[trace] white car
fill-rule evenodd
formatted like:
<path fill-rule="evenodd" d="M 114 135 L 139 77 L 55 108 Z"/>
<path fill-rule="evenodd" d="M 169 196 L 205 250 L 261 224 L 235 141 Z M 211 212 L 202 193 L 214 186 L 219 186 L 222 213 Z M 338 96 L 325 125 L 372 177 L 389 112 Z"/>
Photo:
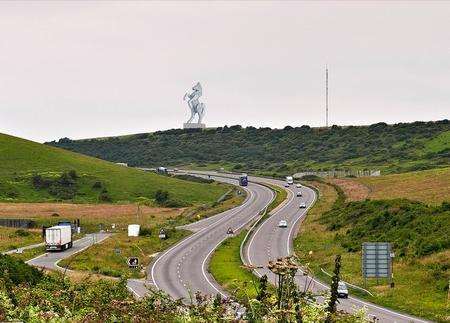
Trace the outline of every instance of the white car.
<path fill-rule="evenodd" d="M 280 220 L 278 226 L 278 227 L 282 228 L 286 228 L 287 226 L 287 221 L 283 220 Z"/>
<path fill-rule="evenodd" d="M 297 197 L 301 197 L 302 196 L 302 192 L 300 191 L 299 190 L 296 194 Z"/>
<path fill-rule="evenodd" d="M 348 298 L 348 290 L 346 284 L 343 282 L 339 281 L 338 283 L 338 287 L 337 291 L 338 293 L 338 297 L 343 298 Z"/>
<path fill-rule="evenodd" d="M 284 187 L 289 187 L 290 186 L 287 182 L 286 184 L 285 182 Z"/>
<path fill-rule="evenodd" d="M 299 183 L 297 183 L 296 186 L 297 188 L 301 188 L 303 186 Z"/>
<path fill-rule="evenodd" d="M 301 202 L 299 207 L 302 208 L 306 208 L 306 203 L 302 202 L 302 204 Z"/>

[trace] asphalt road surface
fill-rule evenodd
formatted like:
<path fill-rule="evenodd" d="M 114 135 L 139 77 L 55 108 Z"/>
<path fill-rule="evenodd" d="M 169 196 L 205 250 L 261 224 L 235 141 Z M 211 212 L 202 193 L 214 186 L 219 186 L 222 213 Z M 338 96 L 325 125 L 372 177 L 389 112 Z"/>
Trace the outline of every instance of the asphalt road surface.
<path fill-rule="evenodd" d="M 27 261 L 28 264 L 37 267 L 49 269 L 54 270 L 64 270 L 64 268 L 58 266 L 57 263 L 61 260 L 69 257 L 73 255 L 86 249 L 92 245 L 100 242 L 109 237 L 111 235 L 108 233 L 95 233 L 93 234 L 88 234 L 84 237 L 73 242 L 73 247 L 64 251 L 60 251 L 48 252 L 44 254 Z"/>
<path fill-rule="evenodd" d="M 275 276 L 266 267 L 269 261 L 293 254 L 293 240 L 297 233 L 302 221 L 306 215 L 308 209 L 314 204 L 316 197 L 316 193 L 311 189 L 307 187 L 303 187 L 299 189 L 294 185 L 285 188 L 285 181 L 264 178 L 250 177 L 249 179 L 251 183 L 265 183 L 279 186 L 285 189 L 288 193 L 287 199 L 285 203 L 274 211 L 272 215 L 256 228 L 254 234 L 250 236 L 243 253 L 245 263 L 251 265 L 264 268 L 256 269 L 255 272 L 258 276 L 267 275 L 270 281 L 275 283 Z M 378 322 L 428 322 L 428 321 L 388 309 L 350 296 L 348 299 L 339 299 L 339 308 L 348 312 L 353 311 L 362 307 L 366 307 L 369 316 Z M 299 273 L 296 278 L 297 283 L 302 290 L 307 285 L 314 292 L 319 292 L 329 290 L 328 286 L 317 280 Z M 280 220 L 284 220 L 288 223 L 287 228 L 279 228 L 278 224 Z M 299 206 L 302 201 L 306 204 L 306 208 L 300 208 Z M 296 194 L 298 191 L 302 191 L 302 196 L 297 198 Z M 219 176 L 236 176 L 225 174 L 220 174 Z M 213 172 L 207 172 L 211 175 L 217 174 Z M 218 176 L 217 180 L 224 180 Z"/>
<path fill-rule="evenodd" d="M 189 302 L 197 291 L 212 295 L 219 294 L 227 296 L 221 288 L 214 280 L 208 272 L 208 262 L 213 252 L 227 237 L 227 229 L 231 227 L 235 233 L 258 216 L 260 212 L 273 200 L 273 194 L 270 189 L 261 185 L 250 183 L 246 189 L 248 193 L 247 199 L 242 205 L 209 218 L 184 227 L 195 232 L 193 234 L 161 254 L 153 263 L 149 270 L 149 274 L 155 287 L 163 290 L 175 299 L 182 299 Z M 237 184 L 236 180 L 221 178 L 221 181 Z"/>

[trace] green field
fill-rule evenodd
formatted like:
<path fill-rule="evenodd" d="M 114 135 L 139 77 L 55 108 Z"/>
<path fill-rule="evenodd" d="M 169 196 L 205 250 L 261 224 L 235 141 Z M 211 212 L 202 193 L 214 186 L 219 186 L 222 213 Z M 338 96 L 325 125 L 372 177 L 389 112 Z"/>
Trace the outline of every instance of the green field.
<path fill-rule="evenodd" d="M 133 201 L 141 197 L 153 200 L 158 189 L 169 192 L 170 199 L 180 204 L 197 204 L 214 202 L 227 191 L 226 185 L 197 183 L 172 178 L 117 165 L 113 163 L 14 137 L 0 133 L 0 197 L 0 201 L 17 202 L 69 201 L 77 203 L 120 202 L 126 202 Z M 65 185 L 67 178 L 61 178 L 62 173 L 75 171 L 77 178 Z M 44 182 L 43 188 L 37 188 L 32 184 L 35 175 L 41 175 Z"/>
<path fill-rule="evenodd" d="M 423 202 L 431 202 L 431 206 L 406 200 L 386 200 L 362 201 L 335 205 L 338 195 L 334 187 L 325 183 L 315 182 L 311 184 L 319 189 L 320 197 L 316 204 L 309 212 L 295 241 L 295 249 L 303 263 L 308 263 L 315 275 L 325 281 L 329 282 L 329 277 L 321 272 L 321 268 L 331 274 L 335 255 L 342 254 L 342 266 L 341 273 L 344 280 L 356 285 L 365 286 L 361 274 L 361 257 L 360 244 L 362 240 L 384 241 L 392 239 L 398 248 L 394 250 L 397 256 L 394 263 L 394 272 L 395 288 L 390 289 L 386 281 L 381 280 L 378 285 L 375 280 L 368 280 L 368 288 L 375 296 L 371 297 L 360 292 L 352 291 L 357 295 L 378 304 L 437 321 L 444 322 L 449 320 L 447 295 L 450 276 L 449 249 L 445 246 L 448 242 L 448 235 L 444 232 L 450 228 L 450 219 L 446 206 L 432 206 L 436 203 L 435 194 L 422 195 Z M 392 192 L 397 192 L 398 179 L 394 176 L 374 178 L 375 181 L 383 181 L 382 189 L 389 191 L 389 185 L 393 185 Z M 409 175 L 403 174 L 407 178 L 422 177 L 414 173 Z M 419 239 L 422 232 L 425 239 Z M 378 194 L 373 189 L 371 194 Z M 421 186 L 416 183 L 417 189 Z"/>

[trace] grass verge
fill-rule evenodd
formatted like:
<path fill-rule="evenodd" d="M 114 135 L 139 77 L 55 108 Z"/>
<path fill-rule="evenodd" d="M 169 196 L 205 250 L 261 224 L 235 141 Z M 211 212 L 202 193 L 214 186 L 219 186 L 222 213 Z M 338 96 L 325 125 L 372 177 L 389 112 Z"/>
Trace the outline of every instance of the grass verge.
<path fill-rule="evenodd" d="M 257 287 L 258 278 L 248 269 L 244 268 L 240 256 L 240 246 L 248 230 L 244 230 L 235 236 L 227 239 L 217 248 L 212 257 L 209 266 L 209 271 L 217 282 L 228 292 L 239 300 L 244 301 L 257 296 Z"/>
<path fill-rule="evenodd" d="M 82 252 L 59 262 L 59 266 L 73 270 L 80 271 L 86 271 L 107 276 L 120 277 L 143 278 L 145 275 L 145 269 L 155 253 L 160 252 L 190 234 L 183 230 L 169 230 L 168 233 L 169 238 L 161 241 L 158 237 L 158 230 L 154 228 L 149 236 L 128 237 L 126 232 L 115 233 L 109 238 L 98 244 L 94 245 Z M 140 267 L 136 269 L 129 269 L 127 262 L 128 257 L 139 257 Z"/>
<path fill-rule="evenodd" d="M 257 287 L 258 279 L 249 269 L 245 268 L 240 255 L 240 248 L 248 231 L 244 230 L 237 235 L 227 239 L 216 249 L 211 258 L 209 265 L 209 271 L 217 282 L 229 293 L 241 301 L 246 301 L 250 298 L 256 297 L 257 293 Z M 270 216 L 270 212 L 283 202 L 287 196 L 286 190 L 274 185 L 267 185 L 275 192 L 275 197 L 269 205 L 265 214 L 262 219 Z"/>

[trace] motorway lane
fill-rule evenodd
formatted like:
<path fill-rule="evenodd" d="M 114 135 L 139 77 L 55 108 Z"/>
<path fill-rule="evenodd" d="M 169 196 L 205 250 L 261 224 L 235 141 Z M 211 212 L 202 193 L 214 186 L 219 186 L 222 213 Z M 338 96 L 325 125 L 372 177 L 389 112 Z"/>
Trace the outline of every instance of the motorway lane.
<path fill-rule="evenodd" d="M 269 260 L 275 260 L 292 254 L 293 250 L 292 245 L 302 221 L 306 215 L 308 208 L 315 202 L 316 194 L 312 189 L 304 186 L 299 189 L 292 185 L 288 188 L 284 187 L 285 182 L 271 179 L 253 178 L 254 181 L 260 181 L 282 187 L 288 192 L 288 196 L 287 203 L 281 208 L 276 211 L 270 218 L 260 225 L 254 235 L 251 237 L 246 249 L 245 254 L 250 264 L 258 266 L 267 264 Z M 351 312 L 362 307 L 366 307 L 370 317 L 375 318 L 380 322 L 427 322 L 427 321 L 375 305 L 350 296 L 348 299 L 339 299 L 339 309 Z M 315 292 L 322 292 L 330 289 L 329 287 L 317 280 L 299 273 L 296 278 L 297 284 L 303 289 L 306 285 L 311 284 L 309 287 Z M 255 270 L 258 275 L 266 274 L 271 282 L 275 282 L 275 275 L 265 268 Z M 278 228 L 278 221 L 285 220 L 289 223 L 287 228 Z M 307 209 L 299 209 L 299 202 L 306 202 Z M 298 190 L 302 192 L 303 197 L 295 197 Z"/>
<path fill-rule="evenodd" d="M 189 301 L 196 291 L 211 295 L 219 294 L 227 296 L 221 288 L 213 279 L 208 272 L 208 261 L 213 252 L 227 237 L 227 229 L 231 227 L 236 232 L 241 229 L 252 220 L 257 218 L 259 214 L 273 199 L 273 192 L 266 187 L 251 183 L 246 189 L 248 193 L 246 201 L 240 206 L 219 214 L 209 219 L 185 227 L 196 232 L 160 255 L 154 262 L 150 269 L 150 273 L 153 282 L 156 287 L 165 291 L 174 298 Z M 221 181 L 230 182 L 236 184 L 236 180 L 219 178 Z"/>
<path fill-rule="evenodd" d="M 296 197 L 297 188 L 293 185 L 289 186 L 288 188 L 284 187 L 285 182 L 279 180 L 255 177 L 249 177 L 250 181 L 280 186 L 286 190 L 288 194 L 286 202 L 274 211 L 272 216 L 259 225 L 255 232 L 250 238 L 244 249 L 244 261 L 246 264 L 265 267 L 270 260 L 275 260 L 292 254 L 293 250 L 292 244 L 300 226 L 302 221 L 306 215 L 308 208 L 314 204 L 316 197 L 316 193 L 311 189 L 304 186 L 301 189 L 303 197 Z M 428 322 L 428 321 L 379 306 L 350 296 L 348 299 L 339 299 L 339 308 L 348 312 L 351 312 L 365 306 L 370 317 L 376 318 L 378 322 Z M 307 285 L 314 292 L 320 292 L 328 290 L 328 286 L 317 280 L 299 273 L 296 278 L 297 285 L 302 289 Z M 266 268 L 259 268 L 254 271 L 259 276 L 266 274 L 271 282 L 275 283 L 275 276 Z M 287 228 L 278 228 L 278 221 L 285 220 L 289 223 Z M 307 209 L 299 209 L 300 202 L 306 202 Z M 236 175 L 228 174 L 222 174 L 219 176 L 230 176 L 236 178 Z M 207 172 L 211 175 L 216 174 L 213 172 Z"/>
<path fill-rule="evenodd" d="M 88 234 L 84 237 L 73 242 L 73 247 L 67 250 L 63 251 L 48 252 L 32 259 L 27 261 L 28 264 L 37 267 L 49 269 L 54 270 L 64 270 L 64 268 L 58 266 L 57 264 L 60 260 L 65 259 L 73 255 L 86 249 L 94 244 L 99 243 L 107 238 L 112 234 L 108 233 L 95 233 L 93 234 Z"/>

